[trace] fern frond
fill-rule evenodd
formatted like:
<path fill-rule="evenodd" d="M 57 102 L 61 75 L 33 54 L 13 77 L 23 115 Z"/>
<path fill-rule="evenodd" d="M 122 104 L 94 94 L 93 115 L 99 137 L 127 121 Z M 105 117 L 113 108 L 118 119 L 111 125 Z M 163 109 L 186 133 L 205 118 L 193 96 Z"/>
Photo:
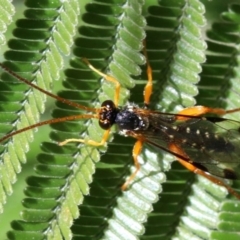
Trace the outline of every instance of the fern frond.
<path fill-rule="evenodd" d="M 239 26 L 238 22 L 239 14 L 237 10 L 240 4 L 232 4 L 227 11 L 222 13 L 222 19 L 218 22 L 214 22 L 211 29 L 207 31 L 208 40 L 207 38 L 208 50 L 206 55 L 207 61 L 203 65 L 203 71 L 201 74 L 201 81 L 199 84 L 199 94 L 197 97 L 198 104 L 217 107 L 221 104 L 228 109 L 238 108 L 239 104 L 237 100 L 239 97 L 239 76 L 238 72 L 240 71 L 238 64 L 239 48 L 239 36 L 238 38 Z M 192 234 L 200 238 L 209 239 L 223 239 L 227 238 L 235 239 L 239 238 L 239 226 L 235 225 L 235 220 L 231 221 L 229 215 L 239 214 L 239 209 L 235 207 L 239 200 L 234 199 L 230 200 L 226 197 L 228 193 L 226 189 L 209 182 L 209 181 L 198 176 L 198 181 L 192 185 L 193 195 L 189 197 L 189 203 L 186 208 L 187 215 L 181 219 L 181 223 L 178 229 L 178 235 L 185 236 Z M 240 115 L 237 113 L 231 114 L 230 118 L 238 120 Z M 239 184 L 237 180 L 232 186 L 239 190 Z"/>
<path fill-rule="evenodd" d="M 114 98 L 111 84 L 103 84 L 100 95 L 96 91 L 101 85 L 96 83 L 96 75 L 83 64 L 79 58 L 83 57 L 87 57 L 91 63 L 97 67 L 102 62 L 108 69 L 110 74 L 121 81 L 122 86 L 132 87 L 134 83 L 129 74 L 135 75 L 140 73 L 140 69 L 135 63 L 144 62 L 144 58 L 138 53 L 142 47 L 141 41 L 145 38 L 143 29 L 145 22 L 141 14 L 142 5 L 137 1 L 131 0 L 121 6 L 116 4 L 100 4 L 96 2 L 86 7 L 87 11 L 83 16 L 83 19 L 88 26 L 88 29 L 95 28 L 108 24 L 106 30 L 111 29 L 116 37 L 106 39 L 106 36 L 98 36 L 98 41 L 88 36 L 82 36 L 76 39 L 73 51 L 75 58 L 71 59 L 71 64 L 73 68 L 66 70 L 66 74 L 67 78 L 65 84 L 68 90 L 60 92 L 60 96 L 76 101 L 80 100 L 81 103 Z M 71 238 L 72 234 L 69 227 L 72 225 L 73 218 L 77 218 L 79 214 L 76 208 L 83 200 L 83 195 L 89 194 L 89 188 L 88 184 L 92 181 L 92 175 L 95 170 L 95 162 L 99 162 L 100 156 L 97 150 L 91 147 L 70 145 L 62 147 L 47 142 L 42 144 L 44 153 L 39 156 L 39 163 L 36 167 L 36 172 L 38 176 L 29 178 L 26 193 L 30 198 L 23 201 L 26 208 L 23 213 L 23 219 L 30 223 L 34 220 L 36 225 L 45 227 L 41 222 L 48 222 L 48 232 L 46 232 L 47 238 L 55 237 L 57 233 L 61 232 L 61 237 L 65 239 Z M 82 133 L 87 131 L 89 138 L 97 140 L 102 138 L 102 132 L 96 123 L 88 124 L 65 122 L 67 123 L 53 125 L 52 139 L 56 141 L 63 140 L 66 136 L 70 137 L 78 137 L 79 129 Z M 56 109 L 53 114 L 55 118 L 63 114 L 68 115 L 75 111 L 72 107 L 66 106 L 62 104 L 58 104 L 59 109 Z M 52 192 L 51 198 L 58 199 L 62 199 L 60 202 L 55 200 L 55 204 L 54 208 L 59 210 L 52 212 L 53 205 L 48 205 L 49 200 L 49 188 L 57 190 Z M 44 211 L 36 211 L 37 206 L 44 203 Z M 121 97 L 127 95 L 127 91 L 122 88 Z M 26 231 L 26 236 L 31 236 L 36 233 Z M 80 34 L 84 30 L 84 26 L 79 29 Z M 100 168 L 110 169 L 103 164 Z M 120 191 L 118 182 L 115 190 Z M 110 58 L 106 63 L 102 58 Z M 43 228 L 38 237 L 42 236 Z M 90 50 L 94 48 L 94 55 Z M 115 15 L 112 14 L 112 8 Z M 105 33 L 104 29 L 101 34 Z M 18 222 L 23 226 L 21 221 Z"/>
<path fill-rule="evenodd" d="M 201 71 L 201 64 L 205 59 L 205 55 L 206 45 L 201 34 L 201 28 L 205 26 L 204 7 L 199 1 L 180 2 L 176 3 L 171 1 L 161 1 L 161 6 L 152 6 L 148 9 L 150 14 L 147 18 L 148 25 L 147 32 L 147 44 L 149 47 L 149 57 L 154 70 L 154 93 L 153 100 L 156 107 L 166 112 L 179 110 L 184 106 L 191 106 L 195 104 L 194 96 L 198 93 L 196 85 L 200 79 L 198 75 Z M 171 238 L 173 236 L 180 217 L 184 210 L 190 190 L 190 184 L 193 180 L 192 174 L 183 169 L 177 164 L 173 164 L 171 171 L 170 169 L 170 164 L 173 160 L 172 156 L 164 154 L 164 158 L 163 163 L 158 163 L 157 173 L 159 168 L 163 171 L 170 171 L 166 173 L 167 181 L 163 186 L 163 190 L 160 196 L 160 200 L 154 206 L 154 210 L 149 216 L 148 221 L 145 225 L 147 231 L 142 239 L 157 236 L 161 239 Z M 145 161 L 149 161 L 149 155 Z"/>
<path fill-rule="evenodd" d="M 5 54 L 5 58 L 8 62 L 3 63 L 8 67 L 20 75 L 33 82 L 44 89 L 50 90 L 50 86 L 52 83 L 52 79 L 59 79 L 59 71 L 63 65 L 63 61 L 62 57 L 57 49 L 57 44 L 54 38 L 56 33 L 63 38 L 64 31 L 59 28 L 59 20 L 64 26 L 65 22 L 61 17 L 62 13 L 67 14 L 65 10 L 70 3 L 61 3 L 50 5 L 45 2 L 42 6 L 35 2 L 27 1 L 26 3 L 29 7 L 25 12 L 25 18 L 18 20 L 17 25 L 13 33 L 15 37 L 8 42 L 9 49 Z M 4 112 L 0 113 L 8 116 L 7 122 L 3 119 L 1 122 L 1 136 L 17 129 L 21 129 L 34 123 L 39 122 L 40 115 L 44 110 L 44 104 L 46 100 L 46 96 L 38 91 L 31 89 L 24 84 L 13 78 L 4 72 L 1 76 L 1 108 Z M 13 193 L 11 184 L 16 181 L 16 173 L 21 172 L 21 164 L 26 162 L 25 152 L 29 150 L 29 141 L 32 141 L 33 136 L 31 131 L 15 136 L 1 146 L 1 168 L 0 172 L 1 178 L 1 196 L 2 204 L 6 199 L 2 196 Z M 80 8 L 75 7 L 76 17 Z M 70 44 L 66 49 L 66 42 L 65 47 L 64 51 L 69 50 Z M 74 22 L 71 23 L 74 29 Z M 76 4 L 78 2 L 72 1 Z M 69 21 L 66 23 L 69 25 Z"/>
<path fill-rule="evenodd" d="M 62 68 L 62 58 L 56 49 L 56 44 L 54 41 L 54 33 L 57 31 L 60 36 L 62 32 L 58 30 L 58 25 L 59 19 L 55 19 L 55 17 L 61 18 L 61 11 L 58 10 L 58 7 L 65 7 L 61 5 L 50 10 L 46 9 L 43 11 L 38 10 L 38 15 L 32 14 L 38 6 L 34 5 L 35 9 L 28 9 L 25 13 L 26 19 L 19 20 L 17 24 L 18 26 L 14 31 L 15 39 L 12 39 L 9 43 L 10 50 L 6 52 L 5 57 L 9 62 L 4 64 L 28 79 L 33 79 L 37 84 L 45 89 L 49 89 L 49 85 L 52 79 L 59 79 L 59 69 Z M 11 79 L 7 73 L 2 73 L 2 82 L 1 95 L 6 97 L 6 99 L 2 98 L 2 105 L 7 100 L 10 107 L 16 113 L 12 113 L 13 117 L 9 118 L 8 122 L 2 122 L 3 129 L 1 134 L 5 134 L 15 129 L 19 129 L 32 124 L 38 122 L 40 113 L 44 111 L 44 103 L 47 96 L 35 90 L 31 90 L 23 84 Z M 3 163 L 1 176 L 6 176 L 2 178 L 2 184 L 9 195 L 12 191 L 11 184 L 16 181 L 16 173 L 20 171 L 20 162 L 26 162 L 24 154 L 28 149 L 28 143 L 32 138 L 32 133 L 29 131 L 24 134 L 16 136 L 6 144 L 2 150 L 2 158 Z M 9 160 L 15 166 L 15 171 L 9 169 L 11 163 L 7 164 Z M 11 149 L 14 145 L 14 152 L 10 156 L 11 151 L 7 152 L 7 148 Z M 17 96 L 11 99 L 12 104 L 10 104 L 7 96 Z M 48 20 L 49 12 L 55 15 Z M 21 103 L 16 107 L 16 101 Z M 9 93 L 9 85 L 12 93 Z M 63 25 L 65 23 L 61 21 Z M 25 34 L 27 34 L 27 40 Z"/>

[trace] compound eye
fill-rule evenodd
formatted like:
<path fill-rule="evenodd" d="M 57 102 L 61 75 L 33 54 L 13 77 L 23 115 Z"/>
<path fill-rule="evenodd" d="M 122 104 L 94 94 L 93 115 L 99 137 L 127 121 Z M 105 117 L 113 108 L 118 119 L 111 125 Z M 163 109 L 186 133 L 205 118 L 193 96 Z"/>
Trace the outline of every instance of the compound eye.
<path fill-rule="evenodd" d="M 111 125 L 110 121 L 106 120 L 99 120 L 99 125 L 102 129 L 107 130 L 111 128 L 112 124 Z"/>
<path fill-rule="evenodd" d="M 115 123 L 116 113 L 117 115 L 117 110 L 115 105 L 112 100 L 107 100 L 102 103 L 99 115 L 99 124 L 102 129 L 107 130 Z"/>
<path fill-rule="evenodd" d="M 107 109 L 111 110 L 115 108 L 115 103 L 114 105 L 113 101 L 109 100 L 107 100 L 103 102 L 101 106 L 101 107 L 105 107 Z"/>

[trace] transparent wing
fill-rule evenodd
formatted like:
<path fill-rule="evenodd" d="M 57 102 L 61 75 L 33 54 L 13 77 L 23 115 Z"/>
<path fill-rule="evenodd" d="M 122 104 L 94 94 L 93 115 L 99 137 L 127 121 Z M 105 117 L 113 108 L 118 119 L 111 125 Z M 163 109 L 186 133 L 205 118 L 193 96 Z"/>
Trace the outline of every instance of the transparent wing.
<path fill-rule="evenodd" d="M 159 114 L 155 113 L 149 115 L 150 123 L 149 129 L 137 133 L 148 143 L 173 154 L 174 155 L 181 158 L 186 161 L 190 162 L 197 167 L 214 175 L 219 177 L 231 179 L 240 179 L 240 130 L 240 123 L 236 121 L 222 118 L 210 117 L 206 118 L 198 117 L 189 118 L 189 120 L 183 121 L 173 121 L 172 115 L 168 116 L 164 114 L 164 118 Z M 175 145 L 186 153 L 186 156 L 180 156 L 168 150 L 171 144 Z"/>

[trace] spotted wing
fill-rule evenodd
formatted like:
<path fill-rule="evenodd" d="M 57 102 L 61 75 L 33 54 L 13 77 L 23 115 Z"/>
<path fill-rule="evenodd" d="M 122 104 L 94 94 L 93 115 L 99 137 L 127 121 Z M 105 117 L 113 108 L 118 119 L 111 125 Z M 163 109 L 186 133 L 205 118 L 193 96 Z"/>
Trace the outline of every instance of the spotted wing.
<path fill-rule="evenodd" d="M 177 154 L 170 152 L 174 155 L 181 158 L 186 161 L 190 162 L 197 167 L 212 174 L 223 178 L 234 179 L 240 179 L 239 169 L 240 167 L 240 133 L 239 131 L 240 123 L 236 121 L 220 118 L 211 117 L 207 118 L 196 117 L 183 121 L 177 121 L 169 122 L 165 121 L 155 113 L 150 117 L 149 117 L 151 124 L 148 129 L 139 133 L 147 143 L 169 152 L 169 146 L 173 144 L 182 150 L 187 156 L 180 156 Z"/>

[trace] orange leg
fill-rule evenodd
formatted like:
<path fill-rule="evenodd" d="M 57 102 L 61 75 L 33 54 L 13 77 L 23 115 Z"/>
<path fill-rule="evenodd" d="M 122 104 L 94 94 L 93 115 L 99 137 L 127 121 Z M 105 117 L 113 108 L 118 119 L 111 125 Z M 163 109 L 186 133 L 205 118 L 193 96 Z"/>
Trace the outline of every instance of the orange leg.
<path fill-rule="evenodd" d="M 177 158 L 177 159 L 179 162 L 180 163 L 189 170 L 206 178 L 212 182 L 220 186 L 222 186 L 226 188 L 230 194 L 234 195 L 236 198 L 240 199 L 240 194 L 239 194 L 232 189 L 231 187 L 226 184 L 221 180 L 213 176 L 208 174 L 200 169 L 196 167 L 190 163 L 178 157 Z M 169 147 L 169 149 L 173 152 L 182 156 L 186 156 L 187 157 L 186 153 L 184 151 L 174 144 L 171 144 Z"/>
<path fill-rule="evenodd" d="M 81 59 L 87 64 L 89 68 L 101 76 L 106 80 L 115 84 L 115 90 L 114 99 L 114 103 L 116 106 L 117 107 L 119 102 L 120 92 L 121 85 L 120 84 L 117 79 L 116 79 L 113 77 L 103 73 L 95 68 L 95 67 L 92 66 L 89 61 L 85 58 Z"/>
<path fill-rule="evenodd" d="M 140 154 L 142 150 L 143 142 L 144 141 L 138 140 L 137 141 L 134 146 L 133 149 L 133 154 L 134 164 L 136 168 L 134 172 L 132 174 L 126 181 L 122 186 L 121 188 L 124 192 L 126 190 L 132 180 L 133 180 L 140 169 L 140 165 L 138 161 L 138 157 Z"/>
<path fill-rule="evenodd" d="M 62 146 L 70 142 L 75 142 L 82 143 L 93 146 L 103 146 L 107 140 L 109 136 L 110 132 L 110 129 L 106 130 L 105 131 L 101 141 L 99 142 L 93 141 L 93 140 L 77 139 L 67 139 L 64 141 L 57 144 L 60 146 Z"/>
<path fill-rule="evenodd" d="M 225 110 L 221 108 L 211 108 L 203 106 L 196 106 L 192 107 L 186 108 L 177 113 L 180 115 L 198 116 L 205 115 L 203 114 L 211 113 L 219 115 L 222 115 L 231 113 L 235 112 L 240 111 L 240 108 L 229 110 Z M 179 116 L 178 115 L 177 120 L 186 120 L 189 119 L 185 116 Z"/>
<path fill-rule="evenodd" d="M 144 89 L 144 103 L 146 107 L 148 107 L 150 102 L 150 98 L 152 94 L 153 85 L 152 80 L 152 69 L 149 62 L 146 49 L 146 42 L 144 39 L 143 43 L 144 45 L 143 52 L 146 59 L 147 69 L 147 74 L 148 80 L 146 85 Z"/>
<path fill-rule="evenodd" d="M 186 108 L 177 113 L 183 115 L 195 116 L 199 116 L 203 115 L 207 113 L 212 113 L 220 115 L 222 115 L 226 114 L 226 111 L 224 109 L 218 108 L 210 108 L 203 106 L 196 106 L 192 107 Z M 179 116 L 178 115 L 177 120 L 187 120 L 188 118 L 184 116 Z"/>
<path fill-rule="evenodd" d="M 89 68 L 101 76 L 106 80 L 115 84 L 115 88 L 114 101 L 115 106 L 117 107 L 118 105 L 120 94 L 120 90 L 121 86 L 119 82 L 113 77 L 105 74 L 98 70 L 90 64 L 90 62 L 85 58 L 81 59 L 87 64 Z M 108 138 L 110 133 L 110 129 L 105 131 L 102 140 L 99 142 L 94 141 L 92 140 L 78 139 L 72 138 L 74 139 L 67 139 L 64 141 L 59 143 L 60 146 L 62 146 L 68 143 L 73 142 L 83 143 L 88 145 L 95 146 L 100 146 L 104 145 Z"/>

